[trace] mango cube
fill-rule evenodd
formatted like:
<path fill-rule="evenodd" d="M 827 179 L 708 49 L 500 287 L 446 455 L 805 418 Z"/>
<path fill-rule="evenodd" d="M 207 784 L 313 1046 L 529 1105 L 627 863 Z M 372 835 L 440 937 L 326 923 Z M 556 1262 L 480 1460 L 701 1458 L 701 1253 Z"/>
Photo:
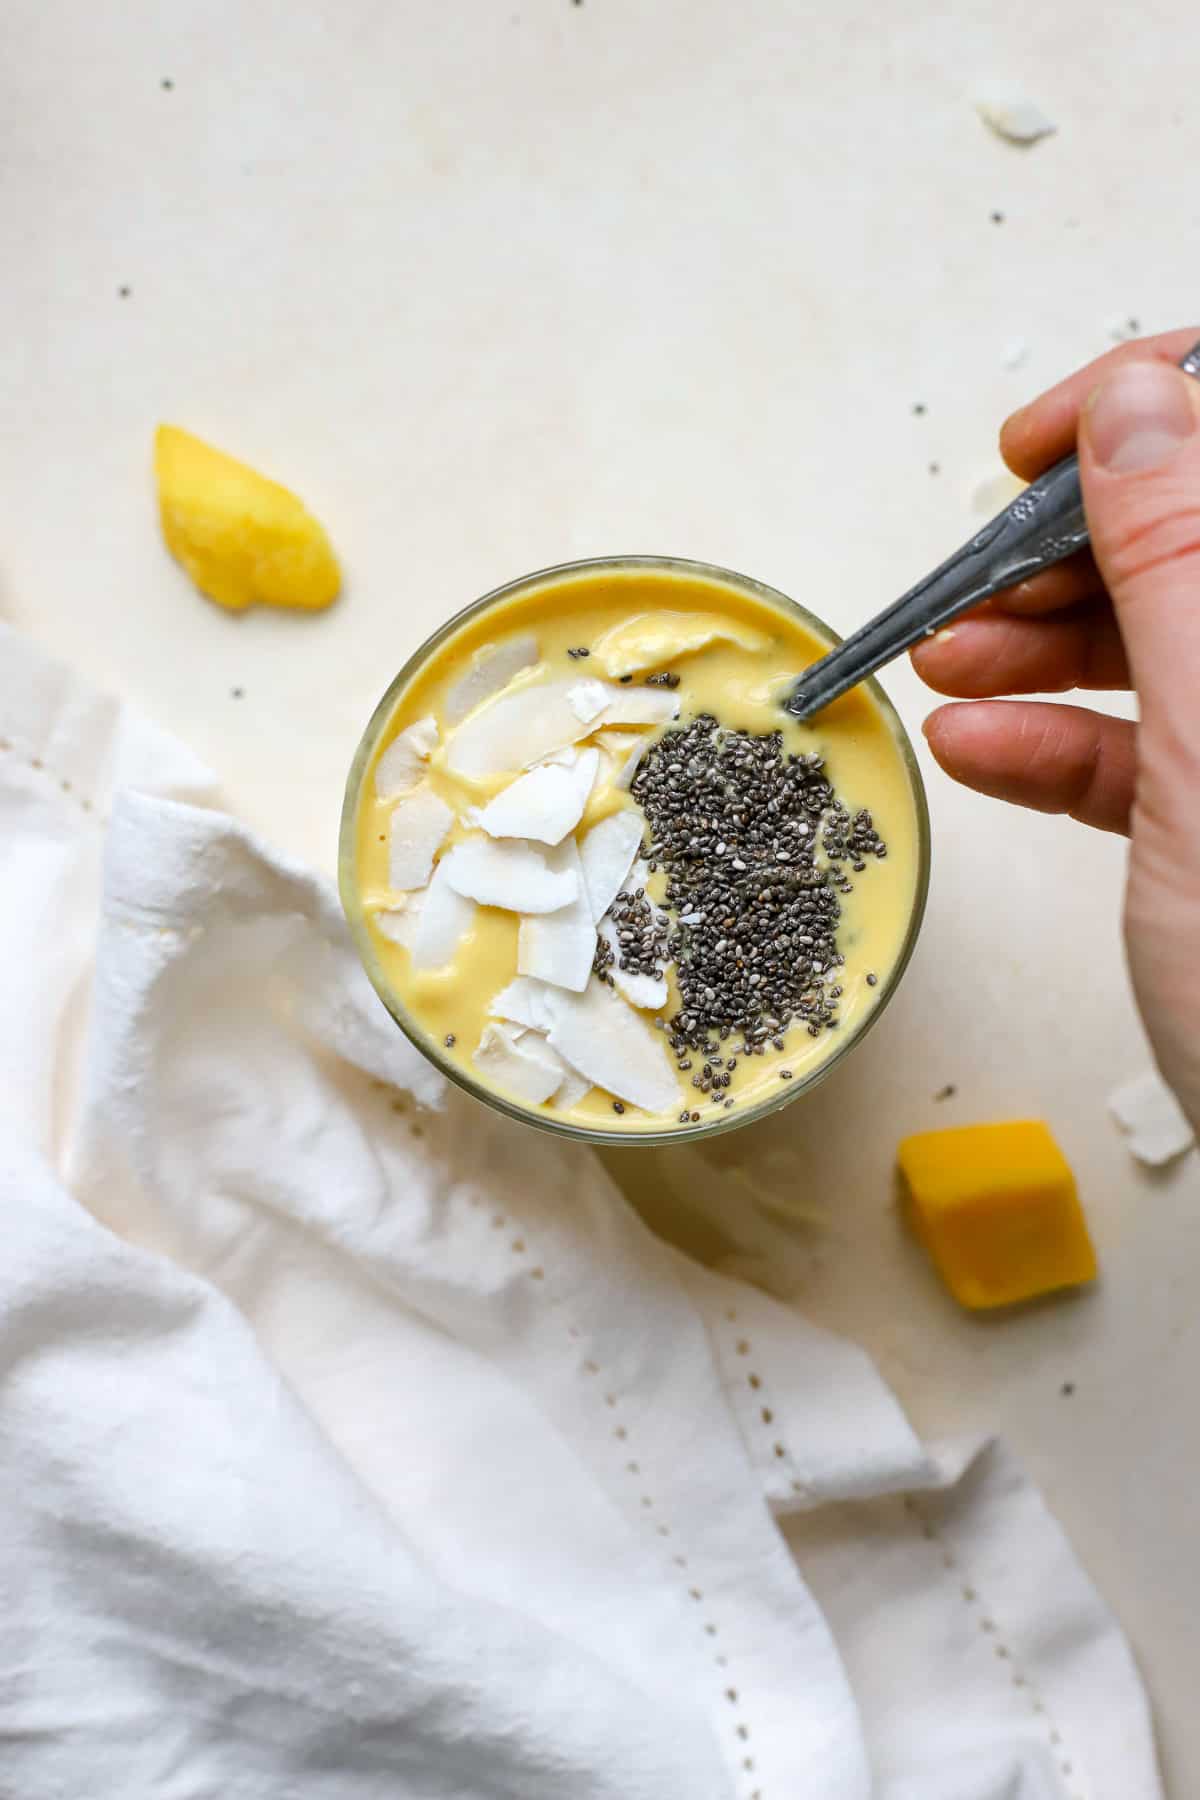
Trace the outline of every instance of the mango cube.
<path fill-rule="evenodd" d="M 155 469 L 162 527 L 167 546 L 204 594 L 230 610 L 242 610 L 255 603 L 316 610 L 330 605 L 340 590 L 340 571 L 327 535 L 295 494 L 176 426 L 162 425 L 155 435 Z"/>
<path fill-rule="evenodd" d="M 1070 1167 L 1046 1125 L 1039 1121 L 1016 1121 L 921 1133 L 904 1139 L 897 1154 L 908 1219 L 949 1290 L 966 1308 L 981 1309 L 1006 1305 L 1095 1279 L 1098 1267 Z"/>

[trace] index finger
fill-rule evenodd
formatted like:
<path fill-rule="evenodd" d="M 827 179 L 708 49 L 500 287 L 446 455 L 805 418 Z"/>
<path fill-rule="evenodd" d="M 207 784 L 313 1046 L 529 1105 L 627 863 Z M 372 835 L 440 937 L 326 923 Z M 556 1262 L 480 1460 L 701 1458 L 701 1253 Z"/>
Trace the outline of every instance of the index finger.
<path fill-rule="evenodd" d="M 1192 327 L 1124 343 L 1079 370 L 1009 417 L 1000 431 L 1000 449 L 1006 463 L 1020 477 L 1029 481 L 1075 449 L 1079 412 L 1090 394 L 1114 368 L 1132 360 L 1156 359 L 1177 364 L 1200 336 L 1200 327 Z"/>

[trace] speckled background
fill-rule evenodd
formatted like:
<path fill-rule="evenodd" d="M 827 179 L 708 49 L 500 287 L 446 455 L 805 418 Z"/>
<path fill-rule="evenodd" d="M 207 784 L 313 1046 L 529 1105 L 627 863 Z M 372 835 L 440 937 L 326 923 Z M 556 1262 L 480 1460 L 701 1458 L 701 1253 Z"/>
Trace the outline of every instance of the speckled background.
<path fill-rule="evenodd" d="M 844 629 L 889 598 L 972 529 L 972 493 L 996 468 L 994 426 L 1039 384 L 1106 346 L 1120 319 L 1154 330 L 1195 317 L 1200 207 L 1194 176 L 1195 11 L 1178 0 L 1098 16 L 1079 0 L 1058 5 L 781 4 L 779 0 L 424 0 L 124 0 L 7 0 L 0 26 L 0 612 L 175 728 L 222 772 L 236 808 L 277 841 L 331 868 L 343 772 L 367 713 L 399 663 L 434 622 L 503 578 L 574 555 L 664 550 L 740 567 L 791 592 Z M 1106 1092 L 1146 1061 L 1119 958 L 1120 844 L 958 793 L 932 774 L 936 874 L 926 935 L 901 997 L 859 1055 L 783 1121 L 723 1149 L 754 1167 L 785 1142 L 830 1222 L 781 1235 L 734 1190 L 688 1181 L 689 1204 L 669 1198 L 669 1167 L 627 1156 L 616 1167 L 661 1227 L 711 1257 L 761 1253 L 813 1316 L 864 1341 L 924 1431 L 1001 1429 L 1027 1460 L 1128 1628 L 1154 1694 L 1174 1794 L 1200 1789 L 1200 1721 L 1191 1702 L 1200 1610 L 1196 1532 L 1199 1183 L 1196 1157 L 1155 1181 L 1138 1175 L 1104 1113 Z M 960 1317 L 897 1229 L 888 1178 L 896 1138 L 925 1125 L 1031 1113 L 1047 1116 L 1077 1167 L 1105 1271 L 1097 1292 L 1001 1321 Z M 294 485 L 327 522 L 346 564 L 347 597 L 329 617 L 227 617 L 194 596 L 158 542 L 148 476 L 151 430 L 161 417 L 184 424 Z M 1060 122 L 1058 135 L 1024 152 L 988 134 L 967 103 L 974 83 L 1014 77 Z M 887 684 L 912 725 L 925 701 L 906 667 Z"/>

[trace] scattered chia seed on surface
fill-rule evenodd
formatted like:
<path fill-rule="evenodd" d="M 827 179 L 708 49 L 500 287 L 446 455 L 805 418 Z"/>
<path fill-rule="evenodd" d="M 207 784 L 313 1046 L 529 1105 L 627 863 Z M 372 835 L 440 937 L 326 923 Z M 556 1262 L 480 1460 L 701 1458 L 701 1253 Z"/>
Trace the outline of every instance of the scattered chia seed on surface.
<path fill-rule="evenodd" d="M 918 401 L 912 405 L 912 412 L 914 416 L 924 416 L 927 411 L 926 403 Z"/>
<path fill-rule="evenodd" d="M 615 1114 L 624 1114 L 625 1110 L 624 1103 L 619 1100 L 613 1100 L 612 1107 Z"/>
<path fill-rule="evenodd" d="M 444 1042 L 445 1047 L 449 1048 L 453 1048 L 457 1042 L 455 1033 L 450 1032 L 445 1035 Z"/>
<path fill-rule="evenodd" d="M 574 660 L 588 658 L 591 650 L 587 647 L 574 647 L 567 650 L 568 657 Z"/>
<path fill-rule="evenodd" d="M 955 1096 L 957 1092 L 956 1084 L 947 1084 L 933 1096 L 934 1102 L 942 1102 Z"/>
<path fill-rule="evenodd" d="M 670 689 L 676 689 L 680 684 L 680 676 L 672 672 L 661 672 L 647 677 L 644 685 L 651 687 L 659 686 Z"/>
<path fill-rule="evenodd" d="M 620 684 L 629 684 L 632 682 L 633 678 L 632 674 L 626 674 L 619 677 Z"/>
<path fill-rule="evenodd" d="M 875 987 L 878 982 L 878 977 L 874 972 L 866 974 L 866 984 L 870 987 Z"/>

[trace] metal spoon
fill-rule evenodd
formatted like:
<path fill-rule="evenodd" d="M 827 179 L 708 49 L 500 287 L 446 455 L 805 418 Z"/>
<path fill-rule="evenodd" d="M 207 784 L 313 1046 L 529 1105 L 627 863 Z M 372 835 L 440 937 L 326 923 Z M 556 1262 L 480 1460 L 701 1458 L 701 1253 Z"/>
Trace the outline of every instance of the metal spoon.
<path fill-rule="evenodd" d="M 1077 455 L 1072 454 L 1051 467 L 958 551 L 900 598 L 803 673 L 785 704 L 788 712 L 805 721 L 895 657 L 990 596 L 1060 562 L 1088 543 L 1089 535 L 1082 502 Z M 1185 373 L 1200 379 L 1200 346 L 1198 342 L 1179 364 Z"/>

